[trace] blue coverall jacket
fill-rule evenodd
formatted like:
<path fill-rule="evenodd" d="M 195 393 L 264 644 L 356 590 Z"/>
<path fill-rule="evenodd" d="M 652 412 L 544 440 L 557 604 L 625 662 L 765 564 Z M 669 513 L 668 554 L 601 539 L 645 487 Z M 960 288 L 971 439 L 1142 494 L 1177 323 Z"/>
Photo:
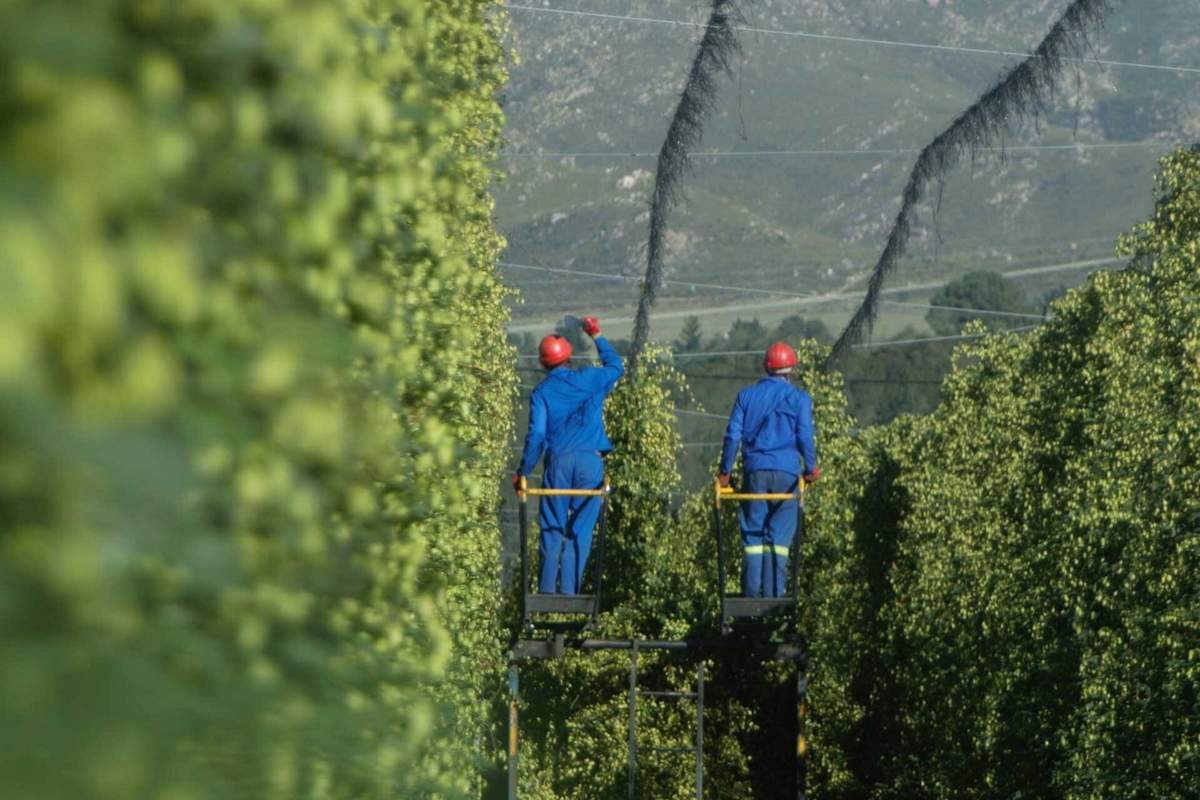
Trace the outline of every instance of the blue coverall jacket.
<path fill-rule="evenodd" d="M 595 343 L 603 366 L 573 370 L 563 365 L 552 369 L 531 394 L 529 426 L 518 474 L 530 475 L 544 451 L 545 463 L 542 486 L 546 488 L 599 488 L 603 482 L 603 464 L 601 456 L 613 449 L 603 425 L 603 402 L 625 371 L 620 357 L 603 336 L 596 336 Z M 579 592 L 590 549 L 592 536 L 601 506 L 600 497 L 542 497 L 539 515 L 541 564 L 539 586 L 540 592 L 572 594 Z"/>
<path fill-rule="evenodd" d="M 811 400 L 807 392 L 794 386 L 784 376 L 769 376 L 739 392 L 730 415 L 724 439 L 719 473 L 726 474 L 731 472 L 740 445 L 743 452 L 744 472 L 767 470 L 785 472 L 796 476 L 813 470 L 817 466 Z"/>
<path fill-rule="evenodd" d="M 795 493 L 800 474 L 813 471 L 817 467 L 811 397 L 806 392 L 794 386 L 784 376 L 770 376 L 740 391 L 731 412 L 724 440 L 719 472 L 725 474 L 731 472 L 740 446 L 743 453 L 744 489 L 747 493 Z M 795 501 L 749 501 L 741 503 L 740 518 L 744 550 L 742 581 L 745 596 L 781 596 L 786 594 L 787 561 L 797 525 L 798 505 Z"/>

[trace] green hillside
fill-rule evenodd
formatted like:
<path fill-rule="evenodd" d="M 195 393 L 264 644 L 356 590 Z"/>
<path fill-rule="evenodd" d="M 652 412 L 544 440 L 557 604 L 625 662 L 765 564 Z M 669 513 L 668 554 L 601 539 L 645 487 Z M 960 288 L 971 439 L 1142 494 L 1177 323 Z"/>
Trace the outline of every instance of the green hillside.
<path fill-rule="evenodd" d="M 641 275 L 654 158 L 627 155 L 657 152 L 698 36 L 692 27 L 513 10 L 513 40 L 521 56 L 505 95 L 507 149 L 506 180 L 497 190 L 498 221 L 510 244 L 504 259 L 513 263 L 631 276 Z M 898 282 L 942 280 L 972 269 L 1002 270 L 1112 255 L 1113 235 L 1149 212 L 1151 198 L 1142 180 L 1169 144 L 1200 135 L 1200 85 L 1195 74 L 1083 64 L 1041 122 L 1014 130 L 1004 145 L 1121 145 L 1094 149 L 982 153 L 945 184 L 939 209 L 927 206 Z M 696 158 L 685 202 L 672 218 L 667 257 L 669 279 L 802 292 L 853 291 L 876 259 L 915 154 L 904 152 Z M 995 79 L 1016 58 L 742 32 L 743 55 L 705 132 L 705 151 L 911 150 L 922 146 Z M 980 2 L 799 3 L 762 0 L 741 5 L 747 25 L 756 28 L 1017 51 L 1032 49 L 1064 4 L 1044 1 L 1031 8 Z M 1194 66 L 1191 54 L 1200 40 L 1200 18 L 1188 2 L 1166 1 L 1120 5 L 1093 41 L 1095 58 Z M 513 323 L 535 323 L 587 308 L 611 313 L 628 310 L 636 295 L 634 283 L 507 268 L 505 279 L 522 290 Z M 703 22 L 706 4 L 563 0 L 548 8 Z M 747 296 L 698 287 L 670 286 L 662 294 L 661 309 L 725 305 Z M 533 157 L 537 153 L 590 155 Z"/>

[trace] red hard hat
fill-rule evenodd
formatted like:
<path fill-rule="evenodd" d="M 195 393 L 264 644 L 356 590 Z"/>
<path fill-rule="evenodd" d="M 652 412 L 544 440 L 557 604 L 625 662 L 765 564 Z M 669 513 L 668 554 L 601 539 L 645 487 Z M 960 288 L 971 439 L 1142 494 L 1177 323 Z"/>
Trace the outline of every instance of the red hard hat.
<path fill-rule="evenodd" d="M 546 368 L 551 368 L 564 363 L 569 360 L 572 354 L 572 348 L 570 342 L 565 338 L 555 335 L 548 335 L 542 339 L 539 348 L 539 358 L 542 365 Z"/>
<path fill-rule="evenodd" d="M 784 369 L 794 367 L 797 363 L 797 355 L 793 348 L 783 342 L 776 342 L 767 349 L 764 360 L 764 367 L 769 370 L 773 370 Z"/>

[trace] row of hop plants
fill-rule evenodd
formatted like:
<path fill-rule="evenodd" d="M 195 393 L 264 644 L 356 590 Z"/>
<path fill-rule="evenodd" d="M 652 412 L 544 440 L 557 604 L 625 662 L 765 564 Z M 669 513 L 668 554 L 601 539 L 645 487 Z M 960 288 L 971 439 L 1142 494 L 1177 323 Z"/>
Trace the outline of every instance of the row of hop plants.
<path fill-rule="evenodd" d="M 495 95 L 505 76 L 499 16 L 490 0 L 279 3 L 268 0 L 105 0 L 76 4 L 15 0 L 0 7 L 0 672 L 0 780 L 5 796 L 119 798 L 445 797 L 477 795 L 490 748 L 485 708 L 502 674 L 494 488 L 510 441 L 514 381 L 494 263 L 500 246 L 488 189 L 502 121 Z"/>
<path fill-rule="evenodd" d="M 692 390 L 661 348 L 652 344 L 643 351 L 637 376 L 620 383 L 606 405 L 606 427 L 615 448 L 605 463 L 614 490 L 608 526 L 601 635 L 616 639 L 712 639 L 719 636 L 716 544 L 712 523 L 712 485 L 687 492 L 676 465 L 682 451 L 675 409 L 682 399 L 695 406 Z M 546 800 L 627 798 L 629 652 L 571 651 L 556 662 L 525 662 L 520 666 L 521 703 L 520 796 Z M 643 651 L 638 656 L 639 687 L 647 690 L 694 691 L 699 660 L 706 659 L 704 759 L 706 797 L 782 797 L 793 791 L 796 765 L 796 666 L 762 661 L 749 646 L 720 655 Z M 688 754 L 655 752 L 654 748 L 686 748 L 694 744 L 695 704 L 644 698 L 638 703 L 638 797 L 694 798 L 695 764 Z M 798 344 L 804 370 L 798 381 L 812 392 L 820 421 L 822 469 L 845 473 L 858 454 L 840 376 L 819 371 L 828 348 L 807 340 Z M 830 483 L 809 494 L 807 528 L 800 545 L 806 565 L 821 563 L 820 569 L 839 561 L 842 488 Z M 737 582 L 740 546 L 731 551 L 730 588 Z M 737 531 L 732 509 L 725 529 Z M 796 638 L 785 633 L 778 641 L 794 644 Z M 803 627 L 820 611 L 806 611 Z M 805 577 L 805 593 L 814 581 Z"/>
<path fill-rule="evenodd" d="M 1200 536 L 1200 203 L 1200 149 L 1178 151 L 1161 162 L 1155 213 L 1119 243 L 1129 268 L 1098 274 L 1054 304 L 1050 320 L 1033 333 L 995 335 L 960 347 L 936 412 L 854 432 L 839 375 L 818 370 L 828 351 L 815 343 L 800 343 L 800 382 L 814 395 L 823 479 L 809 496 L 801 554 L 802 629 L 810 649 L 809 794 L 821 798 L 1039 797 L 1090 800 L 1115 796 L 1186 798 L 1200 785 Z M 716 571 L 707 486 L 677 503 L 679 440 L 673 406 L 689 388 L 650 348 L 635 379 L 622 384 L 607 405 L 607 425 L 615 447 L 608 466 L 616 491 L 607 559 L 604 634 L 611 637 L 684 638 L 716 631 Z M 562 661 L 523 668 L 522 796 L 545 798 L 624 797 L 627 654 L 569 654 Z M 711 660 L 705 752 L 707 797 L 790 797 L 795 741 L 790 671 L 748 659 Z M 646 710 L 638 724 L 643 746 L 680 746 L 690 737 L 691 707 Z M 647 797 L 692 797 L 691 762 L 680 759 L 638 766 Z M 655 688 L 686 689 L 694 678 L 695 659 L 642 654 L 640 671 Z"/>
<path fill-rule="evenodd" d="M 856 472 L 836 478 L 855 484 L 847 559 L 836 614 L 814 620 L 823 682 L 818 690 L 816 764 L 821 796 L 894 798 L 1033 797 L 1091 800 L 1113 796 L 1185 798 L 1200 785 L 1200 724 L 1196 714 L 1200 685 L 1200 450 L 1200 149 L 1181 149 L 1161 161 L 1154 214 L 1118 242 L 1128 267 L 1095 275 L 1053 305 L 1051 319 L 1033 333 L 990 337 L 959 348 L 938 409 L 928 417 L 903 419 L 862 437 L 867 453 Z"/>

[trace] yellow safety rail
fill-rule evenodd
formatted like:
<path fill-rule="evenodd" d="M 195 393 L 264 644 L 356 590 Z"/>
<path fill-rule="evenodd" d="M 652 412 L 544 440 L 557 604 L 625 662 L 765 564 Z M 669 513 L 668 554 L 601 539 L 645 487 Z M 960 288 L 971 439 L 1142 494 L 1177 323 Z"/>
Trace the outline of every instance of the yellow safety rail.
<path fill-rule="evenodd" d="M 592 490 L 582 489 L 562 489 L 528 488 L 527 476 L 521 476 L 520 487 L 517 495 L 523 499 L 525 495 L 532 496 L 571 496 L 602 497 L 610 493 L 611 488 L 606 477 L 602 488 Z"/>
<path fill-rule="evenodd" d="M 797 493 L 736 493 L 733 488 L 721 486 L 719 480 L 714 480 L 715 496 L 715 505 L 718 509 L 723 501 L 735 501 L 758 500 L 775 501 L 796 499 L 802 501 L 806 485 L 804 479 L 799 479 Z"/>

